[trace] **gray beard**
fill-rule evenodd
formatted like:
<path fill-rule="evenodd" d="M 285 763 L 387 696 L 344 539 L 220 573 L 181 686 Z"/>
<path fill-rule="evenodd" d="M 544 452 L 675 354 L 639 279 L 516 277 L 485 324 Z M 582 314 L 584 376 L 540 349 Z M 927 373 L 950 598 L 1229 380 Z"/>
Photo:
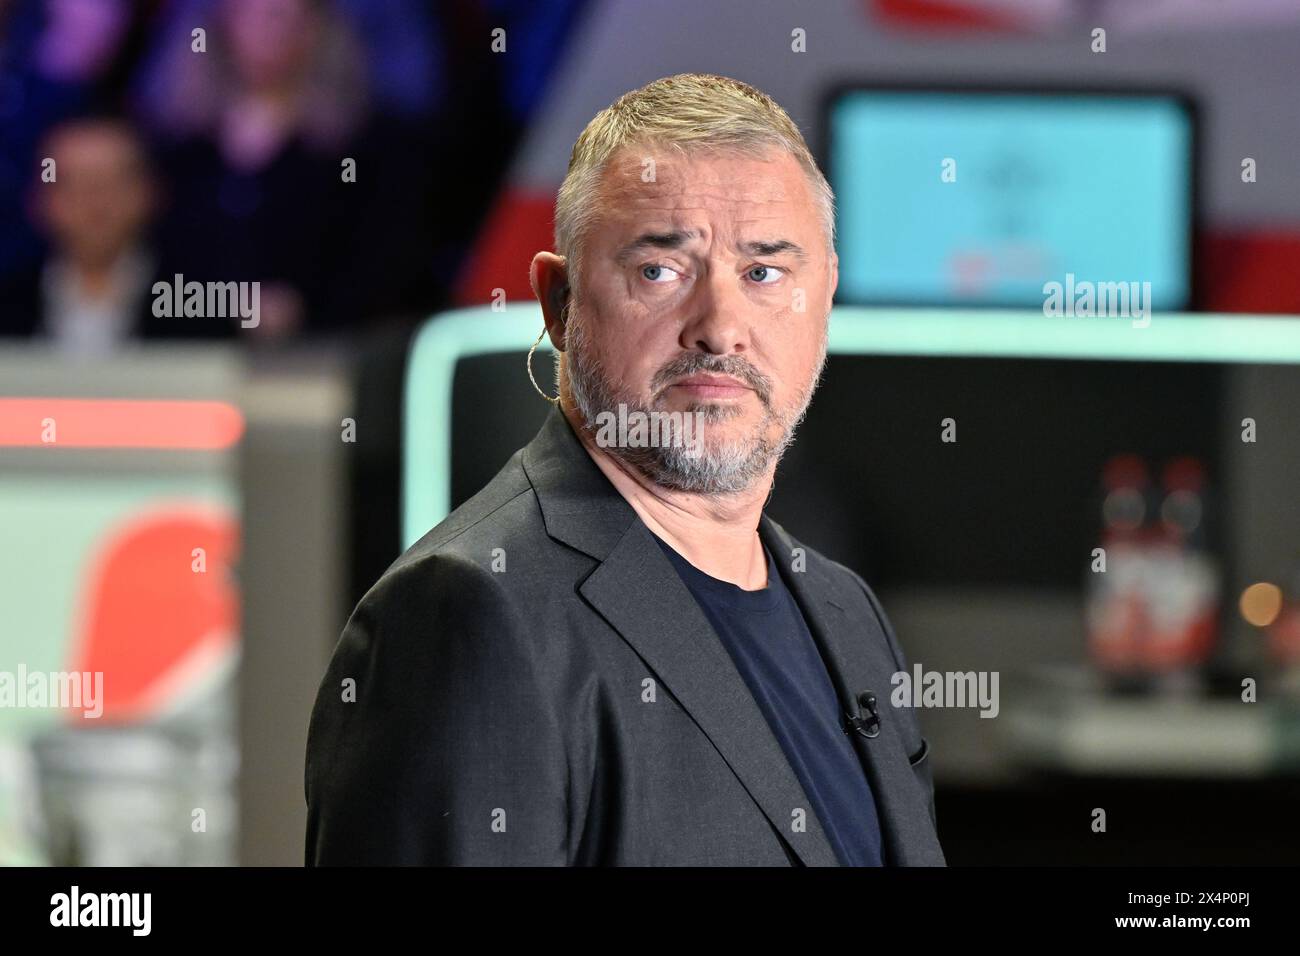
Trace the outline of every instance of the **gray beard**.
<path fill-rule="evenodd" d="M 773 462 L 778 462 L 793 440 L 796 428 L 803 420 L 825 364 L 826 351 L 824 342 L 821 357 L 810 385 L 794 413 L 784 418 L 772 410 L 770 382 L 756 375 L 747 362 L 734 356 L 711 356 L 704 353 L 690 353 L 672 364 L 669 379 L 700 372 L 733 375 L 753 386 L 766 412 L 748 439 L 728 440 L 712 448 L 706 437 L 696 454 L 680 443 L 670 442 L 645 447 L 609 446 L 604 449 L 662 488 L 710 496 L 723 496 L 744 492 L 767 473 Z M 571 315 L 563 355 L 569 393 L 588 431 L 596 431 L 600 412 L 617 413 L 620 403 L 631 413 L 659 411 L 612 387 L 598 363 L 589 359 L 589 344 L 580 322 Z M 706 432 L 710 424 L 723 422 L 741 413 L 733 406 L 693 402 L 686 412 L 699 412 Z M 772 423 L 781 425 L 781 440 L 774 442 L 766 436 Z"/>

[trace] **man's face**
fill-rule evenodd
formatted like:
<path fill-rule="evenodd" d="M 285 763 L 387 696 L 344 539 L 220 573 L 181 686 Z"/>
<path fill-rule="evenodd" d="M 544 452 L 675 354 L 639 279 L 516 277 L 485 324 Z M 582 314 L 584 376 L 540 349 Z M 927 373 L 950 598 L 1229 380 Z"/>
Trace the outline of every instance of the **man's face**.
<path fill-rule="evenodd" d="M 828 312 L 837 280 L 837 260 L 827 241 L 809 182 L 795 158 L 781 149 L 758 158 L 730 153 L 702 152 L 690 156 L 650 149 L 622 151 L 606 166 L 597 219 L 584 245 L 581 298 L 570 312 L 565 360 L 570 391 L 590 428 L 595 414 L 625 403 L 630 411 L 701 412 L 705 423 L 702 454 L 691 458 L 679 447 L 609 449 L 664 486 L 703 493 L 744 491 L 776 463 L 808 405 L 824 360 Z M 648 159 L 654 159 L 653 181 L 643 181 Z"/>
<path fill-rule="evenodd" d="M 86 266 L 106 266 L 141 237 L 152 211 L 152 189 L 139 146 L 128 132 L 113 124 L 74 125 L 56 132 L 47 146 L 56 163 L 56 182 L 39 187 L 37 197 L 43 201 L 43 219 L 60 250 Z"/>

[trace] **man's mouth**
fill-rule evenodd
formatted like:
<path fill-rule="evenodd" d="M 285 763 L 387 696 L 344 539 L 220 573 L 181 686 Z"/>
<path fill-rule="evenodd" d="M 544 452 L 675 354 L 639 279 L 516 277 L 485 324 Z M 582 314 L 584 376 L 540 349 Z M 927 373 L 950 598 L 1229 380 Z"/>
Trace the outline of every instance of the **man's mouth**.
<path fill-rule="evenodd" d="M 753 388 L 741 380 L 726 375 L 694 374 L 678 380 L 668 387 L 679 389 L 696 398 L 722 399 L 739 398 L 748 392 L 752 392 Z"/>

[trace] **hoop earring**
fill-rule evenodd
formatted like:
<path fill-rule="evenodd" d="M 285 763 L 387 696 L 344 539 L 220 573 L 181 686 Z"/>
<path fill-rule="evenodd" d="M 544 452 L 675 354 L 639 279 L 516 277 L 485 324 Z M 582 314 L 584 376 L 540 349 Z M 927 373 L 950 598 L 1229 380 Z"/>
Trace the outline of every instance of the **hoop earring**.
<path fill-rule="evenodd" d="M 553 404 L 558 404 L 561 398 L 557 395 L 553 397 L 546 394 L 540 387 L 536 381 L 533 372 L 531 363 L 534 352 L 539 345 L 546 333 L 545 326 L 528 352 L 526 364 L 529 378 L 534 388 L 544 399 Z"/>

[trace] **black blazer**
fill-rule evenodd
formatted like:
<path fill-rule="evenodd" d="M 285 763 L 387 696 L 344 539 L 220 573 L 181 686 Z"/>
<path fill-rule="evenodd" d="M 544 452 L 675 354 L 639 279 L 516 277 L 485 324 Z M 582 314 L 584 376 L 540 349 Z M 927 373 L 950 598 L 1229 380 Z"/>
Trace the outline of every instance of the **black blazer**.
<path fill-rule="evenodd" d="M 648 529 L 593 462 L 557 408 L 530 444 L 516 454 L 489 484 L 403 554 L 361 600 L 346 625 L 318 692 L 310 723 L 305 778 L 307 864 L 606 865 L 839 865 L 801 785 L 730 657 Z M 818 643 L 846 711 L 860 690 L 876 692 L 881 720 L 879 736 L 851 735 L 877 801 L 887 865 L 947 865 L 937 837 L 929 748 L 912 710 L 890 707 L 891 676 L 909 665 L 875 596 L 858 575 L 798 543 L 764 514 L 759 528 Z M 791 571 L 795 548 L 803 548 L 806 571 Z"/>

